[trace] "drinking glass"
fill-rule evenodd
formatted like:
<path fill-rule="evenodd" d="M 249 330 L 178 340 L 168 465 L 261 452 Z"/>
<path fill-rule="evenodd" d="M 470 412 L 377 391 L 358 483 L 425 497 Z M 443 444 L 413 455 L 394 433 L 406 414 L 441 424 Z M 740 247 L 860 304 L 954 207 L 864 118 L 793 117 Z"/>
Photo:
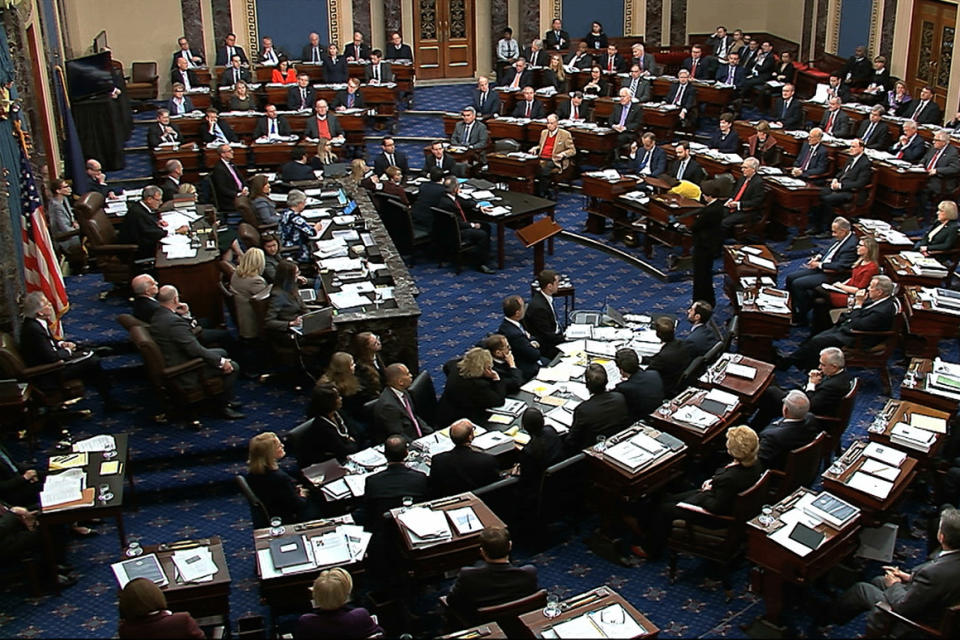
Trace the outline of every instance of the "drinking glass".
<path fill-rule="evenodd" d="M 761 514 L 758 519 L 759 524 L 764 527 L 768 527 L 774 523 L 775 519 L 773 516 L 773 507 L 768 504 L 763 505 L 761 510 Z"/>
<path fill-rule="evenodd" d="M 547 596 L 547 601 L 546 606 L 543 610 L 543 615 L 547 618 L 553 618 L 557 616 L 561 613 L 559 592 L 554 591 L 550 591 Z"/>
<path fill-rule="evenodd" d="M 285 532 L 285 528 L 282 524 L 282 521 L 280 517 L 274 517 L 270 519 L 270 524 L 271 528 L 270 531 L 271 535 L 275 537 L 281 535 Z"/>
<path fill-rule="evenodd" d="M 140 556 L 143 552 L 141 545 L 138 541 L 132 540 L 131 539 L 124 554 L 128 557 L 135 557 Z"/>
<path fill-rule="evenodd" d="M 402 499 L 402 504 L 405 509 L 407 509 L 411 507 L 414 503 L 414 501 L 413 497 L 409 496 L 404 496 Z"/>
<path fill-rule="evenodd" d="M 114 498 L 114 494 L 112 492 L 108 483 L 104 483 L 99 485 L 98 492 L 99 490 L 99 500 L 102 502 L 108 502 Z"/>
<path fill-rule="evenodd" d="M 596 444 L 594 448 L 598 452 L 603 452 L 606 448 L 606 435 L 598 435 L 596 439 Z"/>

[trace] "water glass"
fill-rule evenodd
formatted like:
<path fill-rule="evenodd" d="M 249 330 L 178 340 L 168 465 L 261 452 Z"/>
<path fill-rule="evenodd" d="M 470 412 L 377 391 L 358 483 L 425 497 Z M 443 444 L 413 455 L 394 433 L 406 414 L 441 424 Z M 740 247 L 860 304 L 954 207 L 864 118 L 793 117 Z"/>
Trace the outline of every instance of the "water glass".
<path fill-rule="evenodd" d="M 768 527 L 774 523 L 775 519 L 773 516 L 773 507 L 768 504 L 763 505 L 761 510 L 761 514 L 758 519 L 758 523 L 765 528 Z"/>
<path fill-rule="evenodd" d="M 560 600 L 559 593 L 552 591 L 548 593 L 546 606 L 543 610 L 543 615 L 547 618 L 553 618 L 557 616 L 561 613 Z"/>
<path fill-rule="evenodd" d="M 903 385 L 911 388 L 916 386 L 916 373 L 913 369 L 908 369 L 906 373 L 904 378 Z"/>
<path fill-rule="evenodd" d="M 104 503 L 108 502 L 114 498 L 114 494 L 112 492 L 108 483 L 104 483 L 99 485 L 98 491 L 99 493 L 99 500 Z"/>
<path fill-rule="evenodd" d="M 606 435 L 598 435 L 596 439 L 596 444 L 594 448 L 596 452 L 601 452 L 605 451 L 606 447 Z"/>
<path fill-rule="evenodd" d="M 131 558 L 136 557 L 142 555 L 143 551 L 141 544 L 137 541 L 131 540 L 128 545 L 124 555 Z"/>
<path fill-rule="evenodd" d="M 279 517 L 273 517 L 270 521 L 270 534 L 275 537 L 282 535 L 285 531 L 285 527 L 282 524 L 282 519 Z"/>
<path fill-rule="evenodd" d="M 409 509 L 414 503 L 413 497 L 409 496 L 404 496 L 402 499 L 402 505 L 404 509 Z"/>

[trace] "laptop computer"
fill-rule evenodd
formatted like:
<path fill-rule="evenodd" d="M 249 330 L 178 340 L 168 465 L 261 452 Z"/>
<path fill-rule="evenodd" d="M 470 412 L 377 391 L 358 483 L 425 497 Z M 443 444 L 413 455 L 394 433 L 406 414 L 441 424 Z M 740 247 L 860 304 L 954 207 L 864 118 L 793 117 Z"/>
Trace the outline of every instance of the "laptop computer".
<path fill-rule="evenodd" d="M 607 319 L 612 323 L 620 327 L 626 327 L 627 324 L 622 313 L 617 309 L 607 305 L 605 312 Z"/>
<path fill-rule="evenodd" d="M 324 166 L 324 178 L 337 178 L 346 176 L 349 172 L 350 167 L 349 163 L 333 163 Z"/>
<path fill-rule="evenodd" d="M 326 307 L 304 314 L 302 317 L 301 331 L 303 335 L 308 335 L 316 332 L 332 330 L 333 326 L 333 307 Z"/>

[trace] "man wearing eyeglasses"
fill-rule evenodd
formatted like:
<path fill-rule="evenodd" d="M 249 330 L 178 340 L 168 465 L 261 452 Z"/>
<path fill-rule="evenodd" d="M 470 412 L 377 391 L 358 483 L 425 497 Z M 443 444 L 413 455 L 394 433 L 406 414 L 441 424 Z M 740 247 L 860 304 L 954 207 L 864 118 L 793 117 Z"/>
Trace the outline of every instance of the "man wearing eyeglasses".
<path fill-rule="evenodd" d="M 157 245 L 161 239 L 167 235 L 164 222 L 158 218 L 156 212 L 162 203 L 162 191 L 158 186 L 151 185 L 143 188 L 141 200 L 130 204 L 122 226 L 120 235 L 122 242 L 138 245 L 137 259 L 153 257 L 156 253 Z M 189 229 L 185 224 L 176 230 L 177 233 L 186 233 Z"/>

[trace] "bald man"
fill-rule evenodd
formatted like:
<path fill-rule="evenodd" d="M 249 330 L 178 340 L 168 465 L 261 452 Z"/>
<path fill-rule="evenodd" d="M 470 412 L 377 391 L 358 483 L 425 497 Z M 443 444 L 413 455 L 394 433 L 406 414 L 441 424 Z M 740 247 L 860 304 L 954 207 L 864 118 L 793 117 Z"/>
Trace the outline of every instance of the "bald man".
<path fill-rule="evenodd" d="M 388 436 L 394 434 L 402 435 L 411 441 L 433 432 L 431 426 L 421 417 L 416 412 L 413 400 L 408 391 L 413 379 L 408 367 L 401 363 L 393 363 L 385 368 L 385 385 L 374 407 L 374 420 L 377 434 L 371 439 L 378 444 Z"/>
<path fill-rule="evenodd" d="M 475 450 L 471 446 L 475 431 L 475 425 L 467 419 L 455 421 L 450 427 L 450 437 L 455 447 L 451 450 L 432 457 L 429 484 L 432 496 L 446 496 L 474 490 L 497 481 L 499 477 L 499 469 L 495 456 Z"/>

